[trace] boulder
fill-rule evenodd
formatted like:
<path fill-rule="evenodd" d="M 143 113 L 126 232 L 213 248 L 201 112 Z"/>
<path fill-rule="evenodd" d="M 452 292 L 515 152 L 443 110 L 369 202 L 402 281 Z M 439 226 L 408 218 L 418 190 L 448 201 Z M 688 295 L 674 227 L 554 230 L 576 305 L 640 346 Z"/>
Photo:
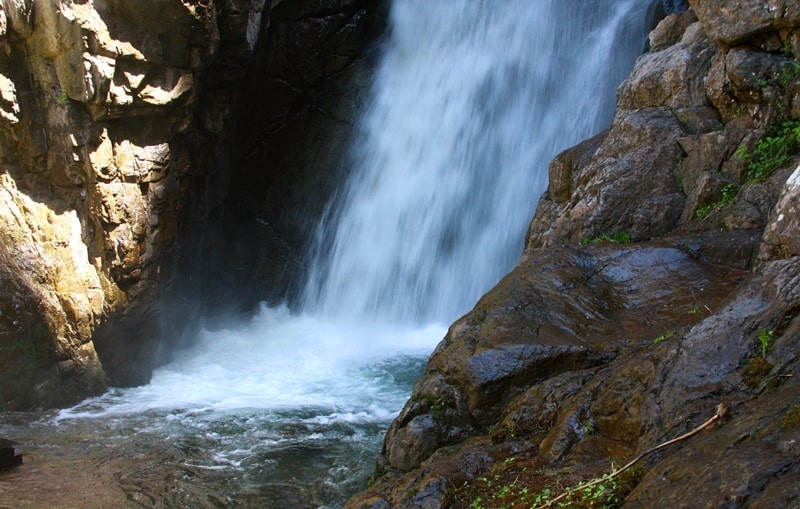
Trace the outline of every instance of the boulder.
<path fill-rule="evenodd" d="M 509 404 L 528 389 L 560 375 L 607 364 L 618 355 L 620 348 L 655 338 L 664 330 L 689 325 L 721 305 L 727 292 L 735 287 L 744 272 L 703 262 L 703 245 L 723 246 L 716 235 L 695 238 L 693 244 L 680 240 L 628 246 L 563 247 L 526 251 L 517 267 L 478 302 L 472 311 L 454 323 L 430 359 L 425 375 L 416 385 L 411 399 L 391 426 L 385 438 L 384 459 L 386 467 L 405 471 L 417 467 L 438 448 L 459 442 L 496 424 Z M 745 249 L 748 257 L 755 251 L 756 235 L 726 234 L 732 241 L 728 249 Z"/>
<path fill-rule="evenodd" d="M 727 46 L 743 43 L 761 34 L 795 28 L 800 24 L 800 4 L 793 0 L 767 0 L 756 2 L 745 0 L 689 0 L 690 5 L 696 14 L 709 37 L 720 45 Z"/>
<path fill-rule="evenodd" d="M 8 470 L 16 467 L 22 465 L 23 461 L 23 451 L 20 445 L 8 439 L 0 438 L 0 471 Z"/>

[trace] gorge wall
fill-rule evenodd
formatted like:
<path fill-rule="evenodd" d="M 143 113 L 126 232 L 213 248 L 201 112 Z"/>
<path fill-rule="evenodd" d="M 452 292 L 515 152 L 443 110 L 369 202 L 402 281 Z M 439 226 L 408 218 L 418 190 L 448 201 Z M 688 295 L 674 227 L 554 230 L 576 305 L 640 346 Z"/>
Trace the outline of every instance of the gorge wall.
<path fill-rule="evenodd" d="M 549 184 L 530 226 L 519 264 L 468 313 L 454 323 L 433 354 L 409 401 L 388 430 L 374 484 L 347 504 L 351 509 L 501 507 L 531 507 L 580 482 L 599 477 L 661 442 L 682 435 L 713 416 L 721 403 L 728 413 L 715 427 L 646 459 L 634 476 L 588 501 L 574 495 L 571 507 L 596 507 L 595 502 L 625 507 L 791 507 L 800 502 L 800 404 L 797 398 L 800 292 L 798 185 L 800 171 L 800 4 L 786 0 L 763 2 L 690 0 L 691 10 L 669 15 L 651 32 L 649 48 L 618 90 L 617 111 L 609 129 L 557 156 L 550 166 Z"/>
<path fill-rule="evenodd" d="M 366 47 L 380 26 L 382 3 L 358 1 L 160 0 L 1 0 L 0 11 L 0 408 L 29 408 L 67 405 L 104 391 L 109 383 L 119 386 L 147 383 L 161 351 L 189 336 L 193 324 L 213 309 L 239 310 L 284 293 L 302 250 L 303 216 L 297 196 L 317 195 L 323 204 L 335 172 L 329 162 L 342 148 L 364 78 Z M 241 114 L 232 128 L 229 121 L 238 101 Z"/>

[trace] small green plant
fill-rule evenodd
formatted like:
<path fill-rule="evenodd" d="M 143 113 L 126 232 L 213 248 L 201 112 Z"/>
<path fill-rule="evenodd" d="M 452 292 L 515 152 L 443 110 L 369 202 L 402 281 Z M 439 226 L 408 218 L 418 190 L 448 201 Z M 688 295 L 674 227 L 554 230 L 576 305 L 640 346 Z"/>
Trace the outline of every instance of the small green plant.
<path fill-rule="evenodd" d="M 800 426 L 800 405 L 795 405 L 789 409 L 779 424 L 779 428 L 784 431 L 795 427 Z"/>
<path fill-rule="evenodd" d="M 471 326 L 475 327 L 483 324 L 486 318 L 486 310 L 477 310 L 471 315 L 469 322 Z"/>
<path fill-rule="evenodd" d="M 653 340 L 653 345 L 658 344 L 672 338 L 676 333 L 677 332 L 673 329 L 665 332 Z"/>
<path fill-rule="evenodd" d="M 721 198 L 714 202 L 702 206 L 697 208 L 695 216 L 698 220 L 706 216 L 716 209 L 733 204 L 740 190 L 739 186 L 733 183 L 728 183 L 721 189 Z"/>
<path fill-rule="evenodd" d="M 774 330 L 767 330 L 762 327 L 758 328 L 758 341 L 760 349 L 760 355 L 750 359 L 744 368 L 742 374 L 745 384 L 752 389 L 759 387 L 771 371 L 773 366 L 767 361 L 766 356 L 768 349 L 772 342 L 774 337 Z"/>
<path fill-rule="evenodd" d="M 791 64 L 784 66 L 781 70 L 778 76 L 778 82 L 781 86 L 785 87 L 793 80 L 800 77 L 800 62 L 796 61 Z"/>
<path fill-rule="evenodd" d="M 606 233 L 603 233 L 592 239 L 586 237 L 581 240 L 581 244 L 603 244 L 607 243 L 614 244 L 625 244 L 631 242 L 631 234 L 630 230 L 619 230 L 610 234 Z"/>
<path fill-rule="evenodd" d="M 68 104 L 69 100 L 68 96 L 64 93 L 62 92 L 57 96 L 56 101 L 59 105 L 64 105 Z"/>
<path fill-rule="evenodd" d="M 766 357 L 767 350 L 771 343 L 774 337 L 774 330 L 767 330 L 763 328 L 759 328 L 758 340 L 761 348 L 761 357 L 764 358 Z"/>
<path fill-rule="evenodd" d="M 411 401 L 414 402 L 419 402 L 428 407 L 433 412 L 436 414 L 442 413 L 447 409 L 447 405 L 441 396 L 428 393 L 420 393 L 412 396 Z"/>
<path fill-rule="evenodd" d="M 743 176 L 745 184 L 760 182 L 768 178 L 773 172 L 789 163 L 794 156 L 800 153 L 800 120 L 782 122 L 771 134 L 767 135 L 757 142 L 752 152 L 744 145 L 740 146 L 735 154 L 745 165 L 745 171 Z"/>

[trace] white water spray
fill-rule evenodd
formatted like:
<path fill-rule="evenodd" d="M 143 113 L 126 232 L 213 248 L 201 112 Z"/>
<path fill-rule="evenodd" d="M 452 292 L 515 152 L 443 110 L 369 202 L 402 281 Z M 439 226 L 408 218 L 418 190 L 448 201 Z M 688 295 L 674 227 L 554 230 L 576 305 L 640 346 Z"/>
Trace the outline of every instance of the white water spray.
<path fill-rule="evenodd" d="M 599 131 L 609 122 L 614 106 L 614 91 L 644 46 L 647 0 L 517 0 L 495 1 L 461 0 L 395 0 L 391 14 L 391 28 L 369 109 L 361 124 L 362 134 L 353 146 L 353 172 L 329 221 L 321 226 L 315 263 L 305 293 L 305 308 L 323 316 L 356 320 L 365 316 L 403 323 L 449 322 L 468 310 L 475 300 L 509 270 L 521 253 L 525 230 L 546 183 L 548 163 L 556 153 Z"/>

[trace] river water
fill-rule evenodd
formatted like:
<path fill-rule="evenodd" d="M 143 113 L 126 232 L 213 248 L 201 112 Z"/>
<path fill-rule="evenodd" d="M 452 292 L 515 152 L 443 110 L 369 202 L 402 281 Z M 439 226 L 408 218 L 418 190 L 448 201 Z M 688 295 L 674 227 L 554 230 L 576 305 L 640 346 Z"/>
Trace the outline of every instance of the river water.
<path fill-rule="evenodd" d="M 157 369 L 149 386 L 115 390 L 66 410 L 2 415 L 0 434 L 23 443 L 28 453 L 24 467 L 0 476 L 0 507 L 253 507 L 274 508 L 341 507 L 348 496 L 362 487 L 373 470 L 384 430 L 403 405 L 428 356 L 450 324 L 511 268 L 522 250 L 525 230 L 546 183 L 548 163 L 556 153 L 594 134 L 608 124 L 614 108 L 614 91 L 645 46 L 649 0 L 393 0 L 389 27 L 370 100 L 351 151 L 352 174 L 319 226 L 301 310 L 293 313 L 283 308 L 263 308 L 251 322 L 231 330 L 204 330 L 191 348 L 176 353 L 172 363 Z"/>

